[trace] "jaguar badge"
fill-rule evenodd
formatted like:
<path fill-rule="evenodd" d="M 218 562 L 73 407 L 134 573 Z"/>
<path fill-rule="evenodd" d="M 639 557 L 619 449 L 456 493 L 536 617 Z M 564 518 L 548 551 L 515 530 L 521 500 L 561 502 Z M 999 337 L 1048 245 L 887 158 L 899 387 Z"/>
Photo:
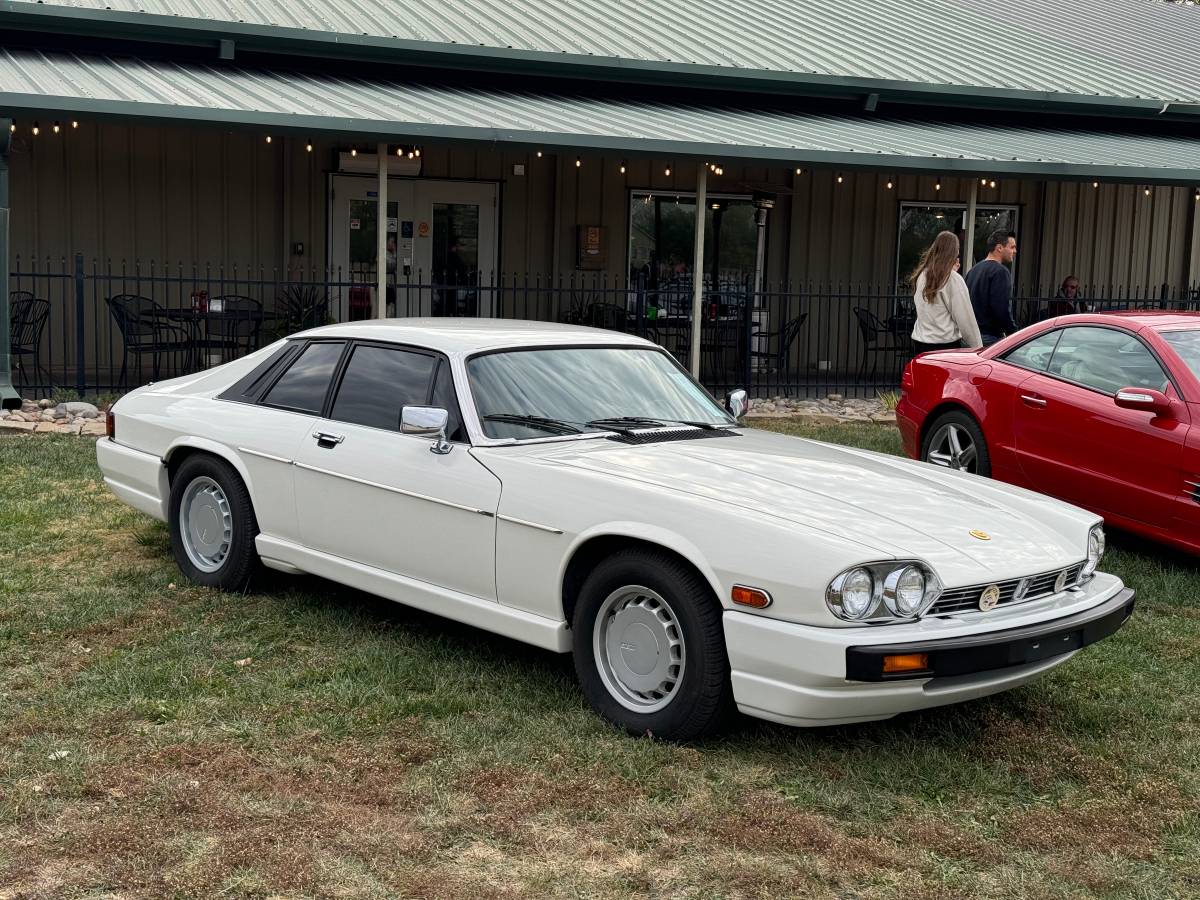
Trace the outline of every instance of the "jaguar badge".
<path fill-rule="evenodd" d="M 992 539 L 989 534 L 981 530 L 970 530 L 969 535 L 981 541 L 988 541 Z"/>
<path fill-rule="evenodd" d="M 996 607 L 1000 598 L 1000 589 L 998 585 L 992 584 L 985 588 L 982 593 L 979 602 L 979 607 L 981 611 L 989 611 Z"/>

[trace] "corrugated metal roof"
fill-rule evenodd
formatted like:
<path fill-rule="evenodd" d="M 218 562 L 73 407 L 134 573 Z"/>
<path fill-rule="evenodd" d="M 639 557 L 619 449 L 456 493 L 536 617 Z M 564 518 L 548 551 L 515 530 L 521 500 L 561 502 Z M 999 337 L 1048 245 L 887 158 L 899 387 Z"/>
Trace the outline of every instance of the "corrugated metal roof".
<path fill-rule="evenodd" d="M 444 0 L 44 0 L 2 0 L 0 10 L 54 15 L 68 9 L 87 11 L 89 19 L 132 17 L 146 24 L 228 23 L 231 29 L 260 25 L 288 33 L 321 34 L 396 43 L 397 55 L 418 45 L 446 49 L 542 54 L 562 60 L 669 65 L 772 75 L 862 79 L 871 82 L 1194 103 L 1200 103 L 1200 9 L 1153 0 L 911 0 L 896 4 L 870 0 L 492 0 L 448 3 Z"/>
<path fill-rule="evenodd" d="M 362 139 L 399 141 L 438 138 L 533 146 L 585 148 L 705 157 L 715 160 L 750 159 L 892 169 L 1036 174 L 1152 181 L 1200 182 L 1200 159 L 1190 138 L 1055 128 L 1016 127 L 876 117 L 845 117 L 793 111 L 785 108 L 746 108 L 478 89 L 306 74 L 297 72 L 0 49 L 0 109 L 128 116 L 191 123 L 205 121 L 252 126 L 266 131 L 335 132 Z"/>

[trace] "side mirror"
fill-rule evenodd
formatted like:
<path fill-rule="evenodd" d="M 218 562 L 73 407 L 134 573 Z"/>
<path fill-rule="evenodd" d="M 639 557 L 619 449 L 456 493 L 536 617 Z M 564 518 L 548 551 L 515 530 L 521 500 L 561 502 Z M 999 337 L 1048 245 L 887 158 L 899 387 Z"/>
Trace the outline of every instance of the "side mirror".
<path fill-rule="evenodd" d="M 743 389 L 737 389 L 728 394 L 725 401 L 725 409 L 736 419 L 740 419 L 744 416 L 748 409 L 749 404 L 747 391 Z"/>
<path fill-rule="evenodd" d="M 453 446 L 445 439 L 448 423 L 448 411 L 442 408 L 413 406 L 404 406 L 401 412 L 401 433 L 413 435 L 429 435 L 435 438 L 430 451 L 439 454 L 448 454 Z"/>
<path fill-rule="evenodd" d="M 1119 390 L 1115 395 L 1114 402 L 1119 408 L 1139 410 L 1150 412 L 1157 416 L 1168 416 L 1171 412 L 1171 401 L 1163 392 L 1149 388 L 1127 387 Z"/>

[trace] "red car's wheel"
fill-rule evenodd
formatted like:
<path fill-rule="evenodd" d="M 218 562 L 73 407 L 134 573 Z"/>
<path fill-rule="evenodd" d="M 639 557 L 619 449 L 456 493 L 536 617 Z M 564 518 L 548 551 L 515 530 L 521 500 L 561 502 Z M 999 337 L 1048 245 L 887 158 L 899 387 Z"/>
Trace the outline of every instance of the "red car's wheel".
<path fill-rule="evenodd" d="M 922 461 L 987 477 L 991 474 L 990 458 L 985 437 L 977 422 L 970 414 L 963 411 L 955 410 L 943 413 L 932 422 L 926 431 L 921 453 Z"/>

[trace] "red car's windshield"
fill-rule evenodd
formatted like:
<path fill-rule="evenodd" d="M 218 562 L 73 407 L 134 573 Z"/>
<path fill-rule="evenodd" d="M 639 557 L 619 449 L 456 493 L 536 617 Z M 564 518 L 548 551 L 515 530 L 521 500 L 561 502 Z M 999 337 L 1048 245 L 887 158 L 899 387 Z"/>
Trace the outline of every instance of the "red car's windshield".
<path fill-rule="evenodd" d="M 1183 330 L 1162 332 L 1162 337 L 1176 352 L 1196 377 L 1200 379 L 1200 329 Z"/>

